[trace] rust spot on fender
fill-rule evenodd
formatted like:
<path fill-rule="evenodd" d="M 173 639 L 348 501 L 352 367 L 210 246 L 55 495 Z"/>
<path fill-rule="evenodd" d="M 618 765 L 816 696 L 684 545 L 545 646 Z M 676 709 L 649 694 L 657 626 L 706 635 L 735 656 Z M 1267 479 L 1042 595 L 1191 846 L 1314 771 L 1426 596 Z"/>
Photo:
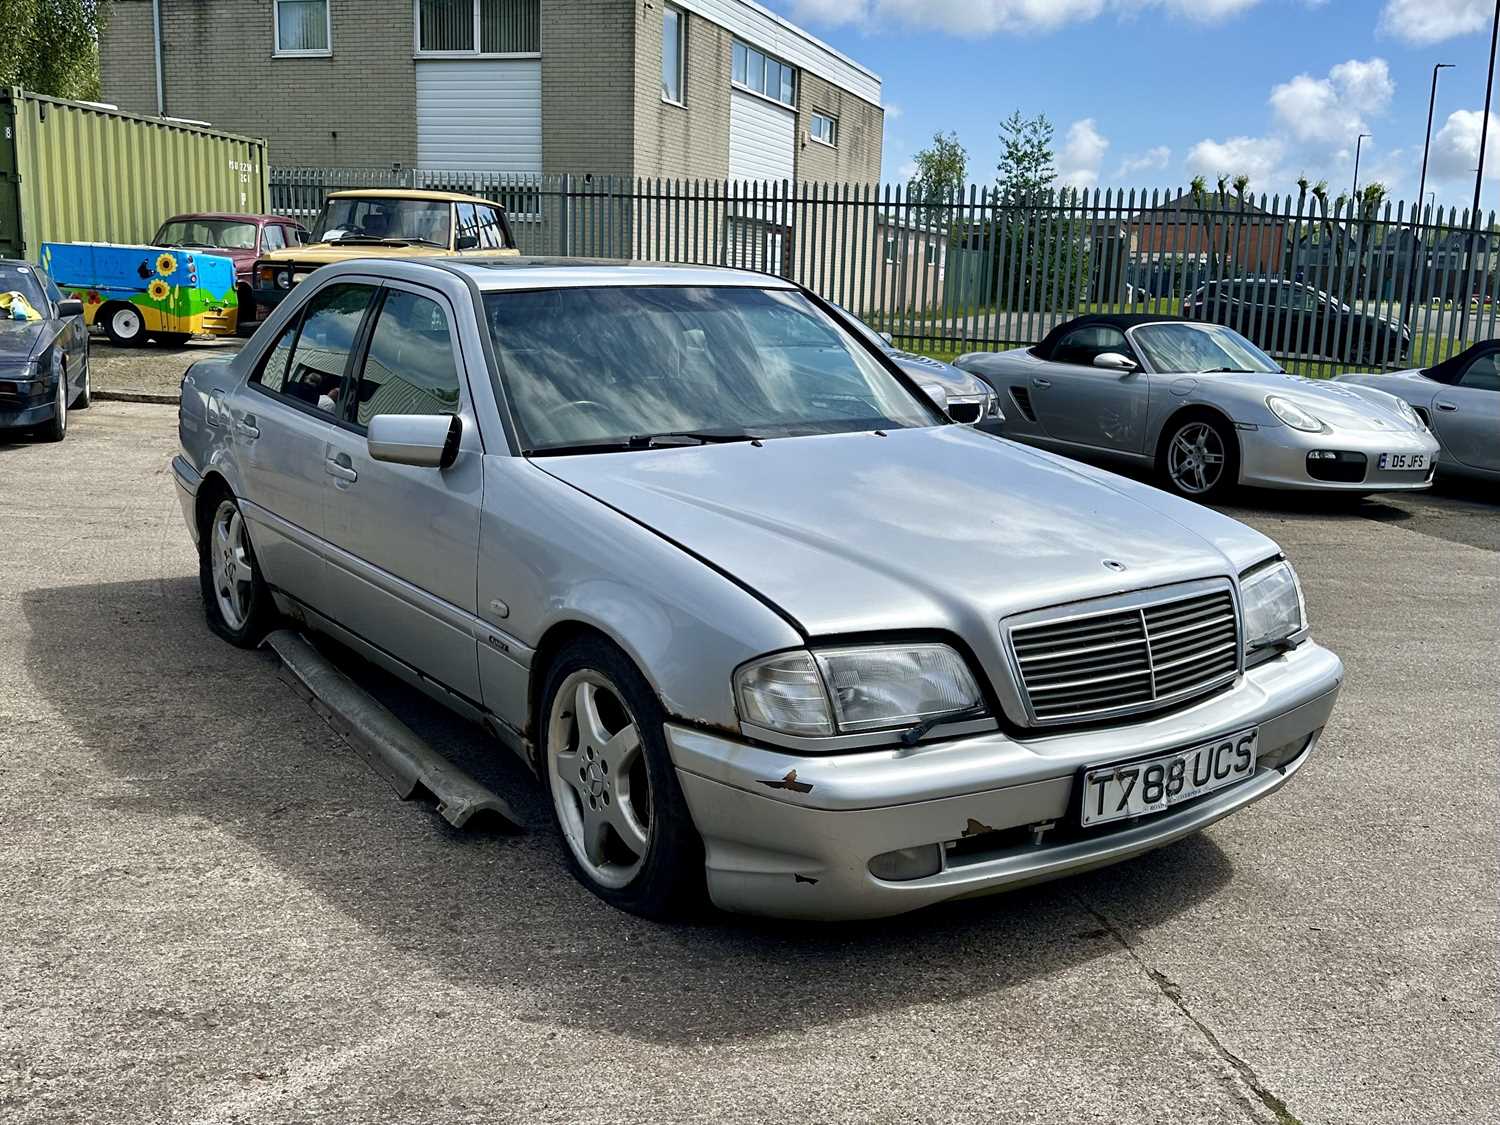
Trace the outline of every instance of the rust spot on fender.
<path fill-rule="evenodd" d="M 799 793 L 809 793 L 813 788 L 812 784 L 798 781 L 796 769 L 792 769 L 782 778 L 778 780 L 760 780 L 760 784 L 775 789 L 784 789 Z"/>
<path fill-rule="evenodd" d="M 965 838 L 986 834 L 996 831 L 994 828 L 980 822 L 973 818 L 969 818 L 961 836 Z"/>

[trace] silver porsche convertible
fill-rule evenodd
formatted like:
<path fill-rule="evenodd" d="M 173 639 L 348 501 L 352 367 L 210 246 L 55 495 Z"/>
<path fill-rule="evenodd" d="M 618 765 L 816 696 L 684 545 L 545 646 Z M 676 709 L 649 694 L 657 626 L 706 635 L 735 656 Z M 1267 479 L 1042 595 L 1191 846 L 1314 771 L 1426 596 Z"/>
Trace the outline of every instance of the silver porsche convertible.
<path fill-rule="evenodd" d="M 1123 459 L 1154 467 L 1171 490 L 1194 499 L 1217 499 L 1237 485 L 1284 489 L 1339 490 L 1359 494 L 1430 487 L 1439 446 L 1411 405 L 1376 388 L 1292 376 L 1233 328 L 1172 318 L 1137 314 L 1083 316 L 1060 324 L 1037 346 L 996 353 L 967 353 L 954 364 L 988 381 L 1001 396 L 1005 421 L 997 428 L 1004 436 L 1065 453 Z"/>

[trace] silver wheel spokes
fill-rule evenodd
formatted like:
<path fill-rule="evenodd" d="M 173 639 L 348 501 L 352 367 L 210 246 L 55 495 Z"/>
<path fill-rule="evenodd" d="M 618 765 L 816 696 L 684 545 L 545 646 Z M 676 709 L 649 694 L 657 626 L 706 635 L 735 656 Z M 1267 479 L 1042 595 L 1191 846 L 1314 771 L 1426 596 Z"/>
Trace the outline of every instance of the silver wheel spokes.
<path fill-rule="evenodd" d="M 1192 423 L 1180 429 L 1173 438 L 1168 451 L 1168 471 L 1173 481 L 1183 490 L 1190 493 L 1203 493 L 1212 489 L 1222 476 L 1226 458 L 1222 441 L 1213 427 L 1204 423 Z"/>
<path fill-rule="evenodd" d="M 639 870 L 649 848 L 651 825 L 651 795 L 638 727 L 614 688 L 600 673 L 582 669 L 565 680 L 554 701 L 548 735 L 548 750 L 553 776 L 553 796 L 567 843 L 582 866 L 601 885 L 623 887 Z"/>
<path fill-rule="evenodd" d="M 215 516 L 209 546 L 215 591 L 219 607 L 226 624 L 233 630 L 241 629 L 249 619 L 253 594 L 253 573 L 243 519 L 236 506 L 226 501 L 218 510 Z"/>
<path fill-rule="evenodd" d="M 59 429 L 62 430 L 66 428 L 67 420 L 68 398 L 67 377 L 65 367 L 58 377 L 58 388 L 55 409 L 57 414 Z"/>

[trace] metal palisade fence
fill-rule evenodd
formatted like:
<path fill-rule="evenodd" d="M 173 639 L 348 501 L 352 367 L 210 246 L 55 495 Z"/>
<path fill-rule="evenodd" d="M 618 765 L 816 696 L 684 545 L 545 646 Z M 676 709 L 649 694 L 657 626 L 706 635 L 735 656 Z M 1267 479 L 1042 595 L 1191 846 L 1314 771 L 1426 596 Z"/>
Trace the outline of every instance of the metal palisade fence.
<path fill-rule="evenodd" d="M 1209 319 L 1238 329 L 1295 372 L 1322 376 L 1345 370 L 1428 365 L 1497 332 L 1500 240 L 1494 217 L 1438 208 L 1417 216 L 1403 203 L 1357 208 L 1310 193 L 1272 197 L 1194 191 L 1055 191 L 1020 200 L 994 188 L 973 186 L 936 198 L 916 195 L 900 185 L 727 181 L 575 175 L 531 176 L 446 171 L 297 168 L 271 171 L 272 209 L 312 221 L 332 190 L 415 187 L 461 191 L 503 203 L 523 254 L 720 265 L 772 273 L 793 280 L 850 310 L 907 348 L 941 355 L 1033 344 L 1060 322 L 1086 312 L 1138 312 Z"/>

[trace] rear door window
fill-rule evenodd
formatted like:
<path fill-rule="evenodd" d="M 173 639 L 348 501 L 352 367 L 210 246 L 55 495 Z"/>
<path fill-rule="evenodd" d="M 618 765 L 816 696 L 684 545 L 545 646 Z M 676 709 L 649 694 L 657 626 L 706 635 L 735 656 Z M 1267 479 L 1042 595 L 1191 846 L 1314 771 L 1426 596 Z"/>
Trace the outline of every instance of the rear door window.
<path fill-rule="evenodd" d="M 356 425 L 364 427 L 379 414 L 454 415 L 460 408 L 459 369 L 446 311 L 439 302 L 419 294 L 395 288 L 387 290 L 373 327 L 354 399 L 352 416 L 346 414 Z"/>
<path fill-rule="evenodd" d="M 348 362 L 375 289 L 369 285 L 348 283 L 329 286 L 313 296 L 304 309 L 299 326 L 289 326 L 278 339 L 252 382 L 332 416 L 339 416 Z"/>

